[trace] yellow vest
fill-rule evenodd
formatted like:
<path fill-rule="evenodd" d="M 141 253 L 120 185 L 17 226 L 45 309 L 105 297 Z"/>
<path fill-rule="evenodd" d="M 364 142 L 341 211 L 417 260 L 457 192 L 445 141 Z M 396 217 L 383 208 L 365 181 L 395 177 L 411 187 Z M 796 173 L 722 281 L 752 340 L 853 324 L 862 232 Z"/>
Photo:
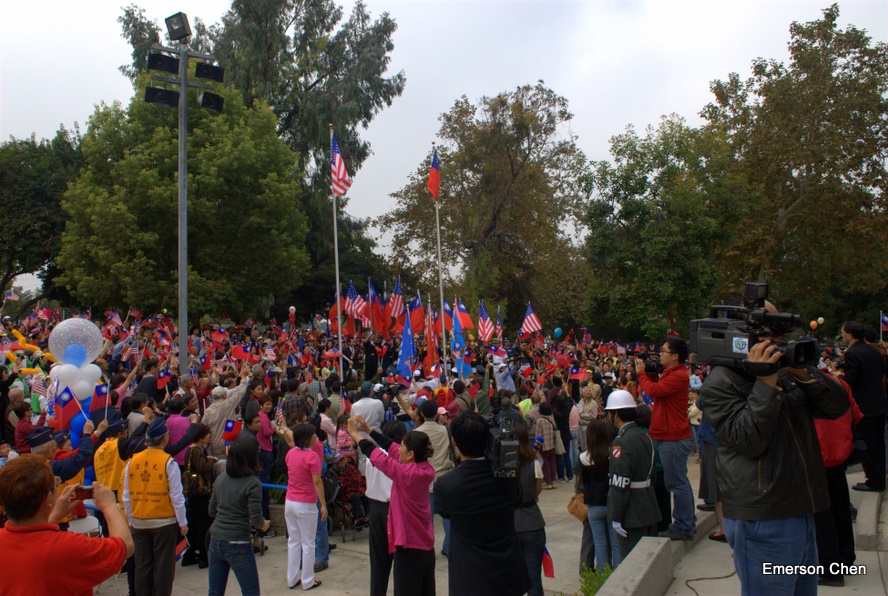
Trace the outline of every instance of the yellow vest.
<path fill-rule="evenodd" d="M 113 491 L 117 491 L 125 464 L 120 458 L 118 454 L 118 438 L 114 438 L 104 443 L 99 447 L 94 456 L 94 468 L 96 481 L 108 487 Z"/>
<path fill-rule="evenodd" d="M 149 448 L 142 452 L 135 454 L 131 460 L 129 466 L 128 484 L 133 518 L 138 519 L 158 519 L 175 517 L 175 511 L 169 493 L 169 484 L 166 472 L 166 465 L 171 458 L 166 452 L 158 448 Z"/>
<path fill-rule="evenodd" d="M 124 475 L 126 471 L 126 465 L 130 460 L 125 461 L 127 462 L 123 462 L 123 467 L 117 477 L 117 488 L 116 492 L 120 511 L 124 519 L 126 519 L 126 514 L 123 497 L 124 487 Z"/>
<path fill-rule="evenodd" d="M 85 478 L 85 474 L 82 468 L 75 476 L 59 485 L 57 493 L 57 498 L 61 495 L 63 490 L 68 486 L 73 485 L 82 485 Z M 70 514 L 58 523 L 65 523 L 71 521 L 73 518 L 73 514 Z"/>

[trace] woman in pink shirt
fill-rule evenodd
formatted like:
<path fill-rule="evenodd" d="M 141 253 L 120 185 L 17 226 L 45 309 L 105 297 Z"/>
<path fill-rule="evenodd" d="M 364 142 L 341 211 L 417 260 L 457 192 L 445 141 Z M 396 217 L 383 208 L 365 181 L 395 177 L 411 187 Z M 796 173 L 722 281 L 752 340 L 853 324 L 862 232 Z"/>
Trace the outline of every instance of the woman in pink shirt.
<path fill-rule="evenodd" d="M 348 432 L 374 466 L 393 481 L 387 526 L 389 539 L 389 552 L 393 554 L 394 564 L 394 591 L 397 596 L 435 596 L 435 565 L 434 536 L 429 505 L 428 488 L 435 476 L 434 467 L 427 461 L 433 452 L 428 435 L 415 431 L 407 433 L 402 441 L 397 460 L 387 455 L 392 441 L 380 433 L 372 430 L 360 416 L 348 420 Z M 360 431 L 368 433 L 379 446 L 361 436 Z"/>
<path fill-rule="evenodd" d="M 317 502 L 321 502 L 321 520 L 325 522 L 327 515 L 326 503 L 320 474 L 322 467 L 321 459 L 311 446 L 316 442 L 315 428 L 312 424 L 302 424 L 292 429 L 292 436 L 295 447 L 288 452 L 285 459 L 288 470 L 288 488 L 286 496 L 285 515 L 289 535 L 288 544 L 288 584 L 291 590 L 301 583 L 305 591 L 321 585 L 320 581 L 314 579 L 315 543 L 318 521 Z"/>
<path fill-rule="evenodd" d="M 271 476 L 274 463 L 274 447 L 272 443 L 272 437 L 275 431 L 270 418 L 273 407 L 271 398 L 265 395 L 259 398 L 260 408 L 259 414 L 261 425 L 257 437 L 260 453 L 261 483 L 271 483 Z M 269 506 L 269 489 L 262 488 L 262 506 L 264 519 L 270 519 Z M 277 536 L 272 530 L 265 535 L 271 537 Z"/>

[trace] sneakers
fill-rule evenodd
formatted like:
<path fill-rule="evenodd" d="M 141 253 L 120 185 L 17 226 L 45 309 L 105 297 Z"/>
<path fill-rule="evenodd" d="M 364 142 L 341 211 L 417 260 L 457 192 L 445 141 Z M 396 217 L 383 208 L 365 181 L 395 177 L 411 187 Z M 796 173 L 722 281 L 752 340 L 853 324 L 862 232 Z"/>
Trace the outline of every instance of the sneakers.
<path fill-rule="evenodd" d="M 265 537 L 268 538 L 272 538 L 277 536 L 276 532 L 273 530 L 270 529 L 266 532 Z"/>
<path fill-rule="evenodd" d="M 693 539 L 693 535 L 681 533 L 670 528 L 665 531 L 659 532 L 658 535 L 659 537 L 668 538 L 672 540 L 678 540 L 689 541 Z"/>

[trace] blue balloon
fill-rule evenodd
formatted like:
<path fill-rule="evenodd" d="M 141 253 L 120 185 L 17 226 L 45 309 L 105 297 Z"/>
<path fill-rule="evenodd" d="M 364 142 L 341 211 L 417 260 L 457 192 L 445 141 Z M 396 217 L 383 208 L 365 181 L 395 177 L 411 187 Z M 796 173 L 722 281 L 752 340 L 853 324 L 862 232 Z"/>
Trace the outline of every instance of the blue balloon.
<path fill-rule="evenodd" d="M 560 328 L 555 328 L 554 332 L 554 336 L 556 339 L 561 337 L 563 333 L 562 329 Z"/>
<path fill-rule="evenodd" d="M 70 425 L 70 438 L 72 446 L 72 450 L 78 448 L 85 423 L 88 418 L 82 412 L 78 412 L 71 420 Z M 79 402 L 85 412 L 89 412 L 91 404 L 92 397 Z"/>
<path fill-rule="evenodd" d="M 86 347 L 81 344 L 71 344 L 65 348 L 63 359 L 64 364 L 70 364 L 79 367 L 86 363 L 88 353 Z"/>

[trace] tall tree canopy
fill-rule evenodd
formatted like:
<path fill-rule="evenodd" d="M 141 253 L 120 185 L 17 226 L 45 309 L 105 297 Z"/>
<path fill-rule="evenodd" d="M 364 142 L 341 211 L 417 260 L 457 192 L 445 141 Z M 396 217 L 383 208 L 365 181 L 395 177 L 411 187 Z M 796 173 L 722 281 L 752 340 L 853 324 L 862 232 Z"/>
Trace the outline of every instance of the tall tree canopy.
<path fill-rule="evenodd" d="M 357 2 L 345 22 L 342 8 L 331 0 L 234 0 L 220 23 L 207 27 L 196 19 L 193 47 L 214 55 L 226 70 L 226 81 L 240 92 L 244 104 L 251 106 L 258 101 L 266 102 L 276 116 L 278 134 L 295 153 L 301 172 L 300 210 L 308 220 L 310 265 L 295 300 L 309 298 L 311 311 L 324 305 L 333 290 L 333 251 L 331 191 L 329 177 L 330 123 L 334 123 L 336 136 L 352 176 L 371 153 L 370 144 L 360 138 L 359 127 L 366 128 L 375 116 L 403 92 L 406 78 L 403 72 L 387 75 L 393 49 L 392 37 L 398 25 L 386 12 L 374 21 L 364 3 Z M 350 218 L 341 213 L 338 221 L 340 258 L 343 274 L 353 271 L 382 277 L 384 260 L 374 255 L 375 243 L 367 234 L 367 222 Z M 123 69 L 132 76 L 145 68 L 148 48 L 160 38 L 159 26 L 147 18 L 143 10 L 133 5 L 127 8 L 120 19 L 124 36 L 133 46 L 133 64 Z"/>
<path fill-rule="evenodd" d="M 736 164 L 735 171 L 746 177 L 763 200 L 739 222 L 735 244 L 718 263 L 731 280 L 756 279 L 770 282 L 781 307 L 838 321 L 850 315 L 876 317 L 877 302 L 888 294 L 888 233 L 885 159 L 888 152 L 888 45 L 872 42 L 866 32 L 853 26 L 838 29 L 839 7 L 833 4 L 818 21 L 790 25 L 789 64 L 761 58 L 752 63 L 752 76 L 744 82 L 736 72 L 710 86 L 716 98 L 701 114 L 729 136 Z"/>
<path fill-rule="evenodd" d="M 586 210 L 587 252 L 593 271 L 589 284 L 590 318 L 594 326 L 607 324 L 601 318 L 614 318 L 626 329 L 641 329 L 647 337 L 663 336 L 670 329 L 687 330 L 687 321 L 702 315 L 716 291 L 719 280 L 718 253 L 731 239 L 732 222 L 755 210 L 755 203 L 747 185 L 726 173 L 732 157 L 726 138 L 714 130 L 692 129 L 680 118 L 674 115 L 663 119 L 658 129 L 649 128 L 645 137 L 641 137 L 631 128 L 610 140 L 613 163 L 603 161 L 594 164 L 594 193 Z"/>
<path fill-rule="evenodd" d="M 475 106 L 464 95 L 440 119 L 442 124 L 438 136 L 444 141 L 438 152 L 441 176 L 440 210 L 442 259 L 448 269 L 459 272 L 454 282 L 462 286 L 466 304 L 476 304 L 481 297 L 489 304 L 507 303 L 508 325 L 520 324 L 528 301 L 551 293 L 554 288 L 547 283 L 560 274 L 575 275 L 570 249 L 582 193 L 581 178 L 585 159 L 572 136 L 564 131 L 572 117 L 566 100 L 539 82 L 491 97 L 484 97 Z M 393 234 L 394 261 L 417 264 L 424 283 L 433 287 L 437 282 L 435 218 L 434 201 L 426 189 L 430 157 L 411 175 L 407 185 L 392 195 L 398 206 L 377 220 L 382 229 Z M 563 299 L 552 311 L 539 313 L 547 318 L 563 314 Z"/>
<path fill-rule="evenodd" d="M 52 140 L 14 139 L 0 144 L 0 259 L 0 291 L 5 291 L 17 276 L 27 273 L 37 273 L 44 283 L 43 291 L 37 293 L 35 300 L 46 296 L 57 297 L 58 291 L 55 285 L 55 278 L 58 272 L 55 261 L 65 223 L 65 214 L 61 207 L 62 198 L 68 183 L 76 177 L 82 163 L 79 133 L 61 128 Z M 22 308 L 32 304 L 32 300 L 19 302 Z"/>
<path fill-rule="evenodd" d="M 189 155 L 189 306 L 195 314 L 218 313 L 225 308 L 238 317 L 268 310 L 278 296 L 289 294 L 300 282 L 308 260 L 303 246 L 307 227 L 298 206 L 300 172 L 291 151 L 277 137 L 275 115 L 261 101 L 253 108 L 245 107 L 234 90 L 216 86 L 225 99 L 225 111 L 219 115 L 198 108 L 194 95 L 190 93 L 188 149 Z M 84 305 L 136 305 L 152 310 L 177 303 L 177 112 L 144 102 L 139 92 L 125 111 L 120 104 L 99 107 L 91 118 L 82 145 L 85 164 L 80 176 L 67 193 L 63 204 L 69 219 L 58 260 L 64 269 L 63 279 Z"/>

